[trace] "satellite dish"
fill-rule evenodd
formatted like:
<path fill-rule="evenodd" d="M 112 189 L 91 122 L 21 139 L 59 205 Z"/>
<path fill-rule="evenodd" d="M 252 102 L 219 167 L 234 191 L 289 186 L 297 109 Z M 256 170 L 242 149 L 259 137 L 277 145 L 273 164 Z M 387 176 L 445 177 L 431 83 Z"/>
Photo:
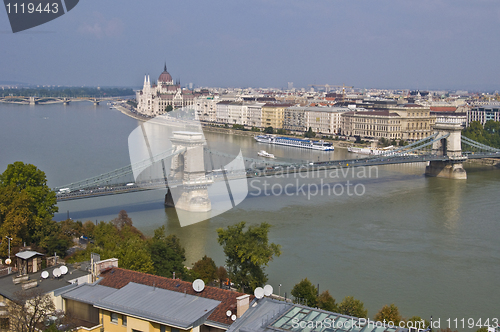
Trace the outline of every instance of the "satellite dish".
<path fill-rule="evenodd" d="M 231 317 L 232 321 L 235 321 L 237 317 L 235 317 L 237 316 L 233 314 Z"/>
<path fill-rule="evenodd" d="M 229 317 L 233 314 L 232 313 L 229 309 L 226 313 L 227 317 Z"/>
<path fill-rule="evenodd" d="M 257 299 L 260 299 L 264 297 L 264 289 L 262 287 L 258 287 L 254 290 L 254 294 Z"/>
<path fill-rule="evenodd" d="M 41 278 L 43 279 L 47 279 L 49 277 L 49 273 L 47 271 L 43 271 L 41 274 Z"/>
<path fill-rule="evenodd" d="M 67 266 L 63 266 L 65 265 L 62 266 L 59 268 L 61 272 L 62 276 L 63 275 L 67 274 L 68 270 Z"/>
<path fill-rule="evenodd" d="M 52 273 L 53 273 L 53 276 L 57 278 L 61 276 L 61 270 L 59 268 L 55 268 Z"/>
<path fill-rule="evenodd" d="M 264 294 L 265 296 L 269 296 L 273 294 L 273 287 L 270 285 L 265 285 L 264 288 Z"/>
<path fill-rule="evenodd" d="M 200 292 L 204 290 L 205 284 L 203 280 L 201 279 L 196 279 L 193 283 L 192 285 L 195 292 Z"/>

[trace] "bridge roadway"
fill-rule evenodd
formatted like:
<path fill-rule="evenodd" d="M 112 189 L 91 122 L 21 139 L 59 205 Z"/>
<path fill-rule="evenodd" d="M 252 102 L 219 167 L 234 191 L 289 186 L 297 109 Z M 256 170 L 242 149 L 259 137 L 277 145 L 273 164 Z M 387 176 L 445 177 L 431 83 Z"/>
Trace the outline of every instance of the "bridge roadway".
<path fill-rule="evenodd" d="M 468 159 L 495 158 L 500 158 L 500 152 L 494 152 L 490 153 L 468 153 L 458 157 L 441 156 L 428 154 L 422 155 L 378 156 L 365 158 L 353 159 L 290 164 L 291 163 L 281 164 L 262 161 L 262 165 L 246 169 L 244 173 L 232 173 L 226 174 L 227 179 L 238 179 L 244 177 L 251 178 L 304 172 L 321 171 L 340 168 L 380 166 L 394 164 L 418 163 L 434 161 L 451 161 L 462 162 Z M 182 181 L 168 182 L 162 179 L 139 183 L 104 184 L 100 186 L 82 189 L 71 192 L 56 192 L 57 201 L 65 201 L 95 197 L 136 192 L 148 190 L 166 189 L 168 187 L 174 188 L 180 185 Z M 206 173 L 206 179 L 197 182 L 193 182 L 194 185 L 209 185 L 214 182 L 225 181 L 223 171 L 211 172 Z"/>

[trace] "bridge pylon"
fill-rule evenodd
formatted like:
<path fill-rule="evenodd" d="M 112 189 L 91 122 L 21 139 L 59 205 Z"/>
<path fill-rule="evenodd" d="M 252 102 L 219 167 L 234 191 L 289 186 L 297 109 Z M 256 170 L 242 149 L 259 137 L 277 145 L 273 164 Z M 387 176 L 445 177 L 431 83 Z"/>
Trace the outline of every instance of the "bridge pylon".
<path fill-rule="evenodd" d="M 463 128 L 460 123 L 436 122 L 433 132 L 438 133 L 438 137 L 448 136 L 432 144 L 432 153 L 436 155 L 448 157 L 448 160 L 438 161 L 430 161 L 428 166 L 426 168 L 425 175 L 429 176 L 453 179 L 467 179 L 467 174 L 463 167 L 463 161 L 468 158 L 462 156 L 461 137 L 461 132 Z"/>
<path fill-rule="evenodd" d="M 33 97 L 29 97 L 29 103 L 30 105 L 34 105 L 38 104 L 38 101 L 35 97 L 31 96 Z"/>
<path fill-rule="evenodd" d="M 211 203 L 208 193 L 208 185 L 213 183 L 206 178 L 204 163 L 204 146 L 206 142 L 202 133 L 185 131 L 174 131 L 171 140 L 174 151 L 185 150 L 177 154 L 172 158 L 170 175 L 169 180 L 181 180 L 182 184 L 174 189 L 173 195 L 171 187 L 165 197 L 165 205 L 171 207 L 175 206 L 175 208 L 191 212 L 207 212 L 211 210 Z"/>

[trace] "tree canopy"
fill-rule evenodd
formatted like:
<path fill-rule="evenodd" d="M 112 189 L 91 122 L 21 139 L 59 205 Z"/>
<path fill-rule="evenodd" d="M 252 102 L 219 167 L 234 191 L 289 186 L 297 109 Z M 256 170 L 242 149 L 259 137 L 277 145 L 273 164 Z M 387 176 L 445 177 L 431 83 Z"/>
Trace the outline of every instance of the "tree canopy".
<path fill-rule="evenodd" d="M 382 309 L 375 315 L 375 320 L 377 321 L 384 322 L 392 322 L 397 326 L 402 319 L 402 317 L 399 311 L 398 307 L 393 304 L 389 304 L 391 305 L 384 305 Z"/>
<path fill-rule="evenodd" d="M 51 237 L 57 230 L 57 225 L 52 220 L 54 214 L 58 211 L 55 192 L 47 186 L 45 173 L 37 168 L 33 165 L 20 162 L 16 162 L 7 166 L 7 169 L 0 176 L 0 235 L 3 237 L 8 236 L 12 237 L 12 245 L 15 246 L 25 242 L 29 244 L 33 243 L 47 249 L 51 241 Z M 2 251 L 5 252 L 6 246 L 2 243 Z"/>
<path fill-rule="evenodd" d="M 196 278 L 202 279 L 207 285 L 217 279 L 217 267 L 213 259 L 206 255 L 201 259 L 194 263 L 192 270 L 196 275 Z"/>
<path fill-rule="evenodd" d="M 339 313 L 360 318 L 367 318 L 367 311 L 364 307 L 364 303 L 359 300 L 355 299 L 351 296 L 346 296 L 339 305 L 338 307 Z"/>
<path fill-rule="evenodd" d="M 176 277 L 183 278 L 186 276 L 186 269 L 184 266 L 184 261 L 186 260 L 185 253 L 185 249 L 181 246 L 179 238 L 175 235 L 165 235 L 165 226 L 162 226 L 155 230 L 153 238 L 149 242 L 149 249 L 154 268 L 155 274 L 166 277 L 172 277 L 174 272 L 176 273 Z"/>
<path fill-rule="evenodd" d="M 264 222 L 259 225 L 251 226 L 245 231 L 246 222 L 241 222 L 235 225 L 229 226 L 225 229 L 221 228 L 217 229 L 218 237 L 218 242 L 223 248 L 226 258 L 229 278 L 244 291 L 251 292 L 257 287 L 263 286 L 267 280 L 267 276 L 264 271 L 265 268 L 274 256 L 279 256 L 281 253 L 281 246 L 273 243 L 269 243 L 268 234 L 271 225 Z"/>
<path fill-rule="evenodd" d="M 332 312 L 336 312 L 338 311 L 338 307 L 335 300 L 330 294 L 328 290 L 326 290 L 320 294 L 317 299 L 317 306 L 321 309 Z"/>
<path fill-rule="evenodd" d="M 471 122 L 469 126 L 462 131 L 463 135 L 473 140 L 486 145 L 496 148 L 500 148 L 500 122 L 490 120 L 485 123 L 484 128 L 480 122 L 476 121 Z"/>
<path fill-rule="evenodd" d="M 316 307 L 317 303 L 317 294 L 318 290 L 311 282 L 308 278 L 306 278 L 301 280 L 298 284 L 295 285 L 291 291 L 291 294 L 295 297 L 295 301 L 308 306 L 312 307 Z"/>

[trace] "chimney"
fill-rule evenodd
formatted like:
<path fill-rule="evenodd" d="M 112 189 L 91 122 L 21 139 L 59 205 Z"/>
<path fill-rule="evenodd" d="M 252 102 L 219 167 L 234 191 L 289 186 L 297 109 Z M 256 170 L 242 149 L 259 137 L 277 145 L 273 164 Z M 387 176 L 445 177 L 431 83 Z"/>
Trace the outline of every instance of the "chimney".
<path fill-rule="evenodd" d="M 242 316 L 247 310 L 249 307 L 249 300 L 250 296 L 251 295 L 247 294 L 236 298 L 237 302 L 237 314 L 236 312 L 237 318 L 238 318 Z"/>

